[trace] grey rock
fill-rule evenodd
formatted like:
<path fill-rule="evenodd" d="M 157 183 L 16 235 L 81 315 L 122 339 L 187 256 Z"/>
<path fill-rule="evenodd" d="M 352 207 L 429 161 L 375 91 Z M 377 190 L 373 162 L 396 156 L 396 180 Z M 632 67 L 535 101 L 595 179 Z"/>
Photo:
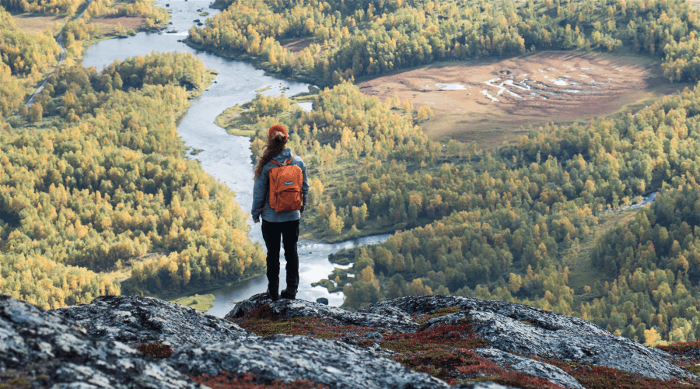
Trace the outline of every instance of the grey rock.
<path fill-rule="evenodd" d="M 262 338 L 253 338 L 224 343 L 214 343 L 195 347 L 189 346 L 174 353 L 170 360 L 177 369 L 188 374 L 199 375 L 203 374 L 216 375 L 223 371 L 238 374 L 248 372 L 262 378 L 272 380 L 279 379 L 284 382 L 305 379 L 334 388 L 436 388 L 449 387 L 446 383 L 427 374 L 413 371 L 396 362 L 373 354 L 362 348 L 331 340 L 325 340 L 303 336 L 273 335 Z"/>
<path fill-rule="evenodd" d="M 553 330 L 567 329 L 582 332 L 600 335 L 610 334 L 603 329 L 583 319 L 562 315 L 525 305 L 492 300 L 482 300 L 473 298 L 457 296 L 426 296 L 424 297 L 403 297 L 376 303 L 367 307 L 362 311 L 375 311 L 389 306 L 403 311 L 412 316 L 432 313 L 438 309 L 448 307 L 455 306 L 465 310 L 496 313 L 517 320 L 527 321 L 538 327 Z"/>
<path fill-rule="evenodd" d="M 541 378 L 569 389 L 585 389 L 576 379 L 557 367 L 549 364 L 528 358 L 516 355 L 493 348 L 482 348 L 474 351 L 481 356 L 494 362 L 502 367 L 527 374 L 537 378 Z"/>
<path fill-rule="evenodd" d="M 687 378 L 695 381 L 699 378 L 671 362 L 670 355 L 660 350 L 647 347 L 623 337 L 618 337 L 611 334 L 599 335 L 584 331 L 579 332 L 567 329 L 551 330 L 530 325 L 495 313 L 470 311 L 470 317 L 472 328 L 477 336 L 490 342 L 492 347 L 505 351 L 565 361 L 584 362 L 615 368 L 648 377 L 666 380 Z"/>
<path fill-rule="evenodd" d="M 5 377 L 20 376 L 32 381 L 40 381 L 42 386 L 60 388 L 200 388 L 203 387 L 174 369 L 164 361 L 144 357 L 137 351 L 121 342 L 108 340 L 95 340 L 69 321 L 54 313 L 20 301 L 5 295 L 0 295 L 0 373 Z"/>
<path fill-rule="evenodd" d="M 392 308 L 384 308 L 388 314 L 382 314 L 363 311 L 353 312 L 343 309 L 303 300 L 294 300 L 282 299 L 275 301 L 265 298 L 263 294 L 259 294 L 238 303 L 224 318 L 239 318 L 268 302 L 275 313 L 289 317 L 318 317 L 332 319 L 341 324 L 394 330 L 404 332 L 414 332 L 419 328 L 419 324 L 412 320 L 411 316 Z"/>
<path fill-rule="evenodd" d="M 525 305 L 455 296 L 428 296 L 424 297 L 404 297 L 373 304 L 365 309 L 371 311 L 392 307 L 400 309 L 411 315 L 429 314 L 441 308 L 455 306 L 469 311 L 469 318 L 473 329 L 477 336 L 491 342 L 493 348 L 508 352 L 536 356 L 546 359 L 556 359 L 565 361 L 582 362 L 605 366 L 664 380 L 685 378 L 694 381 L 700 380 L 700 378 L 673 364 L 671 355 L 659 349 L 646 347 L 623 337 L 617 337 L 605 330 L 585 320 L 558 314 Z M 459 319 L 461 312 L 428 321 L 433 324 Z"/>
<path fill-rule="evenodd" d="M 329 300 L 328 299 L 324 297 L 321 297 L 316 299 L 316 302 L 324 305 L 328 305 L 329 304 Z"/>
<path fill-rule="evenodd" d="M 100 339 L 117 340 L 133 346 L 144 343 L 164 343 L 175 347 L 186 344 L 198 344 L 210 342 L 225 342 L 244 337 L 257 336 L 249 333 L 236 324 L 208 315 L 189 307 L 164 301 L 156 298 L 132 296 L 106 296 L 94 299 L 90 304 L 58 309 L 51 311 L 86 329 L 89 334 Z"/>

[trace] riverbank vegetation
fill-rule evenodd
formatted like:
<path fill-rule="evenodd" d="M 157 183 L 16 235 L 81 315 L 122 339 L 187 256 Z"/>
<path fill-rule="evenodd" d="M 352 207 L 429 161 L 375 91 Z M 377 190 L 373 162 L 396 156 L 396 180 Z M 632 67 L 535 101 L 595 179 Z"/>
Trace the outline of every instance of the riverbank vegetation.
<path fill-rule="evenodd" d="M 245 236 L 249 228 L 232 192 L 203 171 L 198 162 L 184 159 L 185 147 L 176 132 L 176 123 L 189 107 L 188 100 L 202 92 L 213 80 L 212 73 L 191 54 L 157 54 L 113 62 L 102 72 L 76 65 L 64 65 L 52 75 L 29 109 L 23 104 L 29 77 L 41 66 L 49 66 L 55 55 L 56 43 L 50 35 L 21 33 L 14 30 L 10 15 L 0 10 L 0 16 L 9 22 L 0 24 L 1 40 L 12 56 L 4 55 L 0 64 L 3 99 L 0 126 L 0 248 L 3 260 L 0 264 L 0 292 L 48 308 L 87 303 L 100 294 L 145 293 L 161 296 L 191 291 L 260 274 L 264 265 L 261 247 Z M 122 285 L 117 277 L 130 273 L 131 279 Z M 32 63 L 46 52 L 45 63 Z"/>

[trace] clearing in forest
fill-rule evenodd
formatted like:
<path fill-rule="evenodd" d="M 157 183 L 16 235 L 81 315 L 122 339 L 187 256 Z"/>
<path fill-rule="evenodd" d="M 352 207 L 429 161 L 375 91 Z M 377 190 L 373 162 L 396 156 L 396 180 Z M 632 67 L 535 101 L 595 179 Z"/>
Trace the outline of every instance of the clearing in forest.
<path fill-rule="evenodd" d="M 444 62 L 375 78 L 358 80 L 357 84 L 364 94 L 378 96 L 382 101 L 397 94 L 402 100 L 411 100 L 415 107 L 429 105 L 435 114 L 434 118 L 421 124 L 427 135 L 434 139 L 454 139 L 465 142 L 475 141 L 486 150 L 501 145 L 503 141 L 514 142 L 531 126 L 538 127 L 549 122 L 564 123 L 615 113 L 624 109 L 641 107 L 665 95 L 692 85 L 685 83 L 669 84 L 658 64 L 649 58 L 633 55 L 584 53 L 564 51 L 538 53 L 504 59 L 492 59 L 458 62 Z"/>
<path fill-rule="evenodd" d="M 47 29 L 54 29 L 56 32 L 68 19 L 68 15 L 54 15 L 38 16 L 28 13 L 16 14 L 12 14 L 16 26 L 21 31 L 29 33 L 36 33 L 41 32 Z"/>
<path fill-rule="evenodd" d="M 144 26 L 146 17 L 142 16 L 101 16 L 91 18 L 88 22 L 88 24 L 98 24 L 101 34 L 106 35 L 117 34 L 121 32 L 119 26 L 120 24 L 122 31 L 134 30 L 137 31 L 143 26 Z"/>

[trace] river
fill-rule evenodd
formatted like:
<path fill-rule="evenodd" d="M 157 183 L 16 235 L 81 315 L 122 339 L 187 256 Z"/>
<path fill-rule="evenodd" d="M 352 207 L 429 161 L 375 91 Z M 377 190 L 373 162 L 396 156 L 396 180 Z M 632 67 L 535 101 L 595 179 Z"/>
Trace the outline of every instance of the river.
<path fill-rule="evenodd" d="M 289 96 L 308 91 L 308 84 L 284 80 L 264 75 L 264 72 L 247 63 L 223 58 L 209 53 L 196 50 L 178 41 L 186 38 L 188 29 L 193 26 L 194 20 L 207 18 L 199 15 L 200 9 L 214 16 L 219 10 L 209 9 L 210 1 L 157 0 L 158 6 L 165 7 L 167 2 L 171 11 L 172 25 L 168 30 L 178 32 L 161 34 L 141 32 L 129 38 L 104 40 L 93 45 L 86 50 L 83 65 L 87 67 L 94 66 L 99 70 L 116 60 L 122 60 L 132 56 L 143 56 L 152 52 L 188 52 L 199 56 L 207 67 L 218 72 L 216 82 L 197 99 L 192 101 L 192 106 L 178 124 L 178 132 L 188 147 L 204 150 L 192 158 L 199 160 L 204 170 L 236 191 L 236 199 L 245 211 L 249 211 L 252 204 L 253 171 L 249 138 L 229 135 L 213 121 L 225 108 L 252 100 L 256 94 L 255 90 L 269 86 L 273 87 L 261 93 L 268 95 L 279 95 L 284 92 Z M 330 294 L 324 287 L 312 287 L 311 283 L 327 277 L 337 265 L 328 262 L 328 255 L 341 249 L 367 244 L 379 243 L 387 239 L 389 234 L 361 238 L 334 244 L 328 244 L 301 240 L 299 246 L 300 268 L 300 283 L 297 298 L 313 301 L 320 297 L 328 298 L 330 305 L 339 306 L 343 301 L 344 295 L 340 292 Z M 264 275 L 234 285 L 207 292 L 215 295 L 214 305 L 207 313 L 221 318 L 232 309 L 233 303 L 266 290 L 267 280 Z M 249 218 L 248 222 L 252 227 L 249 236 L 255 241 L 263 242 L 259 224 L 254 225 Z M 282 259 L 281 267 L 280 288 L 284 287 L 284 260 Z"/>

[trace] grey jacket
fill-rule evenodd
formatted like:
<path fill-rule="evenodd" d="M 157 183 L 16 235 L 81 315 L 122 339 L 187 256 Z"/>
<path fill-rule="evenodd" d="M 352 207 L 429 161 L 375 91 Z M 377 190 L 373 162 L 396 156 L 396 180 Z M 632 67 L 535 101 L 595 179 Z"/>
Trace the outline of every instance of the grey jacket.
<path fill-rule="evenodd" d="M 253 201 L 251 214 L 254 219 L 261 216 L 264 221 L 271 222 L 284 222 L 288 221 L 299 220 L 301 216 L 300 211 L 277 212 L 270 207 L 269 202 L 269 176 L 270 168 L 277 166 L 271 160 L 263 168 L 262 172 L 259 177 L 255 180 L 254 185 Z M 300 167 L 303 173 L 303 181 L 302 188 L 303 202 L 302 211 L 305 207 L 307 202 L 309 187 L 306 168 L 304 161 L 299 156 L 295 155 L 291 163 Z M 291 149 L 287 148 L 272 159 L 281 163 L 290 159 L 292 155 Z"/>

